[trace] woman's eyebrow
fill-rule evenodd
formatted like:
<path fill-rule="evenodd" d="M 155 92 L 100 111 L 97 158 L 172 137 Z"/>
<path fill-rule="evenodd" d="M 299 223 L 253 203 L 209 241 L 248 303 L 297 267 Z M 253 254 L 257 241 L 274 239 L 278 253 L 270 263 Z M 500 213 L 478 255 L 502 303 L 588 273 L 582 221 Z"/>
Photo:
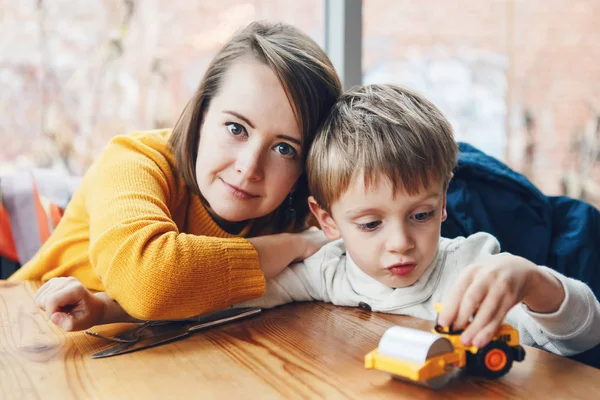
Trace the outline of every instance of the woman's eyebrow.
<path fill-rule="evenodd" d="M 295 138 L 289 136 L 283 135 L 277 135 L 277 138 L 279 138 L 287 140 L 292 142 L 298 145 L 299 146 L 301 146 L 301 141 Z"/>
<path fill-rule="evenodd" d="M 239 119 L 243 121 L 247 124 L 253 129 L 255 129 L 255 127 L 253 123 L 247 118 L 240 114 L 234 111 L 226 110 L 223 111 L 223 112 L 234 116 Z"/>
<path fill-rule="evenodd" d="M 223 113 L 229 114 L 241 120 L 247 124 L 253 129 L 255 129 L 254 125 L 249 119 L 242 115 L 237 112 L 229 110 L 224 110 Z M 292 142 L 298 145 L 299 146 L 301 146 L 301 141 L 298 139 L 285 135 L 277 135 L 277 138 L 279 138 L 287 140 Z"/>

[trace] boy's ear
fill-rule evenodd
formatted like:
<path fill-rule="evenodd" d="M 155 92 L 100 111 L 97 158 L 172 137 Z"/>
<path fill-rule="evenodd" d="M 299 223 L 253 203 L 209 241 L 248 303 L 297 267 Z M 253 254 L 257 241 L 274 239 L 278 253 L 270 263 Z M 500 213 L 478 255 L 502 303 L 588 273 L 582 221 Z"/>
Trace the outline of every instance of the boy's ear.
<path fill-rule="evenodd" d="M 442 215 L 441 220 L 442 222 L 446 220 L 447 218 L 447 212 L 446 207 L 447 201 L 447 192 L 449 185 L 450 180 L 451 180 L 454 175 L 455 174 L 451 173 L 447 183 L 445 185 L 443 194 L 442 211 Z"/>
<path fill-rule="evenodd" d="M 313 196 L 309 196 L 308 201 L 309 207 L 312 213 L 318 221 L 321 228 L 326 237 L 330 240 L 336 240 L 340 238 L 341 234 L 337 227 L 337 226 L 330 214 L 319 205 L 316 201 Z"/>
<path fill-rule="evenodd" d="M 446 190 L 443 195 L 442 211 L 442 215 L 441 220 L 442 222 L 446 220 L 447 218 L 446 201 Z"/>

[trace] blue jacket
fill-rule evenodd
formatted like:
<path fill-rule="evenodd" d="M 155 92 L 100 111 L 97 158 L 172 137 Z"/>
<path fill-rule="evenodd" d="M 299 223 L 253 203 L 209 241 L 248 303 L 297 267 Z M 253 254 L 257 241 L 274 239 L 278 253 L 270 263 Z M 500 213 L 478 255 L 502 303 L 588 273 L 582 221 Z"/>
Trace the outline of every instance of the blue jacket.
<path fill-rule="evenodd" d="M 564 196 L 554 197 L 545 196 L 526 178 L 492 157 L 465 143 L 459 143 L 460 149 L 458 164 L 448 188 L 447 203 L 448 218 L 442 225 L 442 236 L 449 237 L 466 236 L 479 231 L 485 231 L 495 236 L 499 241 L 503 251 L 522 256 L 539 265 L 545 265 L 569 277 L 578 279 L 588 284 L 598 299 L 600 294 L 600 211 L 587 203 Z M 573 358 L 600 367 L 600 346 Z"/>

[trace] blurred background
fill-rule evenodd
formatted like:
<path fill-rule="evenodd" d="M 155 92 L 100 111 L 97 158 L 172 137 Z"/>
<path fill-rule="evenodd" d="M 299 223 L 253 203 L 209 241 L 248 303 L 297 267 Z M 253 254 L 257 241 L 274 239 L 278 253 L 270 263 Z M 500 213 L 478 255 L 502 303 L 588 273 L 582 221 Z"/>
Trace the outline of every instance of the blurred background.
<path fill-rule="evenodd" d="M 596 26 L 600 9 L 600 0 L 305 0 L 203 1 L 175 0 L 19 0 L 0 0 L 0 175 L 19 168 L 38 167 L 59 169 L 81 176 L 112 136 L 136 130 L 171 127 L 196 87 L 213 55 L 234 32 L 256 19 L 287 21 L 303 30 L 330 53 L 349 87 L 352 83 L 400 83 L 427 95 L 451 119 L 458 140 L 469 142 L 529 177 L 546 195 L 567 194 L 600 205 L 600 30 Z M 348 77 L 354 67 L 359 77 Z"/>

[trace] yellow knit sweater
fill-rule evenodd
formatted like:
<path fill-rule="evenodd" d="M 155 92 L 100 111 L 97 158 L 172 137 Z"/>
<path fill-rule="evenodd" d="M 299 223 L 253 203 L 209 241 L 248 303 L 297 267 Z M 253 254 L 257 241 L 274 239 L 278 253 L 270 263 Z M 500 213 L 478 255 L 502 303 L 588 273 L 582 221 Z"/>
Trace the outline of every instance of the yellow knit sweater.
<path fill-rule="evenodd" d="M 72 199 L 61 221 L 54 232 L 33 259 L 11 276 L 8 280 L 48 280 L 54 277 L 74 276 L 90 289 L 106 292 L 132 316 L 141 319 L 173 319 L 197 315 L 261 296 L 265 289 L 265 279 L 259 266 L 258 253 L 247 240 L 234 237 L 221 229 L 210 217 L 198 196 L 189 190 L 177 172 L 174 157 L 168 145 L 169 131 L 141 132 L 114 138 L 103 153 L 90 168 Z"/>

